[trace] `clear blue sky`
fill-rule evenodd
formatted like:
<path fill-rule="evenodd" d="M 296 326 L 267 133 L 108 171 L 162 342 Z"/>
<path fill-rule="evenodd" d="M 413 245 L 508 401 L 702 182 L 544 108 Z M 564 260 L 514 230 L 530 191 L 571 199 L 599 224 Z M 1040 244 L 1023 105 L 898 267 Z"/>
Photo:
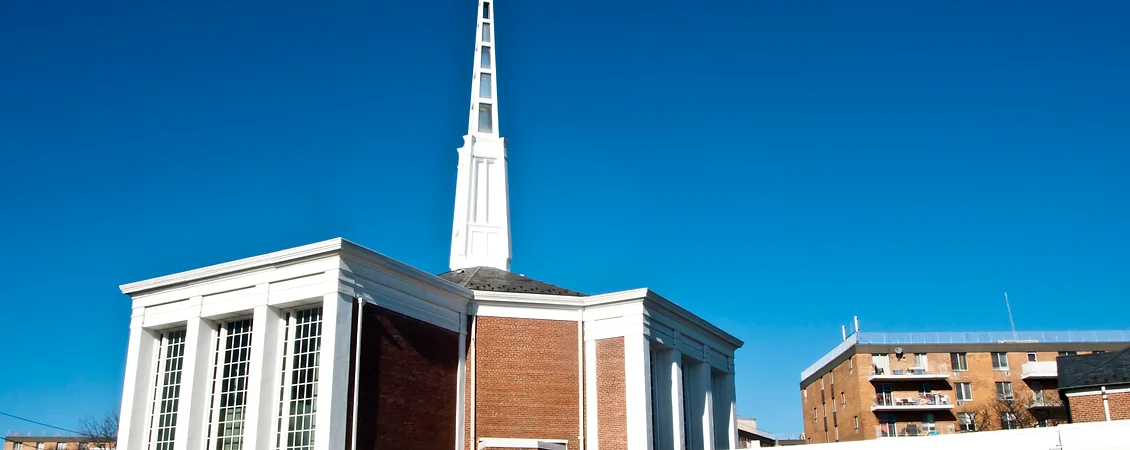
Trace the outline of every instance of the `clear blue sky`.
<path fill-rule="evenodd" d="M 838 342 L 841 326 L 858 314 L 866 330 L 1000 330 L 1009 327 L 1001 292 L 1009 291 L 1018 329 L 1130 329 L 1130 35 L 1128 2 L 996 1 L 937 2 L 655 1 L 558 2 L 501 0 L 496 10 L 501 131 L 510 141 L 514 271 L 592 294 L 648 286 L 747 341 L 738 355 L 739 413 L 780 434 L 800 431 L 799 372 Z M 393 2 L 32 2 L 0 1 L 0 231 L 6 324 L 0 331 L 0 410 L 70 427 L 79 417 L 118 407 L 130 310 L 119 284 L 341 236 L 433 273 L 447 270 L 457 148 L 465 131 L 471 81 L 475 0 Z M 43 428 L 0 417 L 0 430 Z"/>

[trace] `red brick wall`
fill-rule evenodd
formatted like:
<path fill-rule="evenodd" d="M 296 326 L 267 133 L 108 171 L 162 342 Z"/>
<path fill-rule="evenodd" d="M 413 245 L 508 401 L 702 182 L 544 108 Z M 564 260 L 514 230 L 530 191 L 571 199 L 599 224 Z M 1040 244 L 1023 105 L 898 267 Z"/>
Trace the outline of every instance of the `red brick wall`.
<path fill-rule="evenodd" d="M 358 366 L 360 373 L 357 410 L 358 426 L 355 431 L 358 449 L 394 449 L 449 448 L 456 439 L 456 408 L 460 407 L 454 394 L 458 374 L 458 333 L 402 315 L 375 305 L 366 304 L 363 310 L 364 320 L 360 338 L 361 354 Z"/>
<path fill-rule="evenodd" d="M 627 450 L 626 411 L 626 399 L 624 338 L 597 339 L 596 345 L 597 403 L 597 422 L 599 447 L 603 450 Z"/>
<path fill-rule="evenodd" d="M 569 448 L 579 448 L 579 409 L 578 322 L 546 320 L 488 317 L 476 317 L 475 382 L 475 438 L 567 439 Z"/>
<path fill-rule="evenodd" d="M 1090 395 L 1072 396 L 1068 398 L 1072 420 L 1077 423 L 1082 422 L 1092 422 L 1107 421 L 1101 393 Z M 1124 392 L 1108 394 L 1108 407 L 1110 411 L 1111 420 L 1125 420 L 1130 419 L 1130 393 Z"/>

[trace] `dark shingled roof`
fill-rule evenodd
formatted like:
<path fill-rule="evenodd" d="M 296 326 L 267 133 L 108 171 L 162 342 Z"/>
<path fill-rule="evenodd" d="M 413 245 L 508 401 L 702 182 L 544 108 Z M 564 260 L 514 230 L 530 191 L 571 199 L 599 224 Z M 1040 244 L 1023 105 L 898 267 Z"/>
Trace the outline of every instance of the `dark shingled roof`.
<path fill-rule="evenodd" d="M 1116 384 L 1130 384 L 1130 347 L 1116 352 L 1071 356 L 1063 356 L 1057 357 L 1057 366 L 1059 382 L 1059 389 L 1069 389 Z"/>
<path fill-rule="evenodd" d="M 465 269 L 459 269 L 440 274 L 437 276 L 448 281 L 473 290 L 499 292 L 506 292 L 572 296 L 586 296 L 584 294 L 517 274 L 491 267 L 479 266 Z"/>

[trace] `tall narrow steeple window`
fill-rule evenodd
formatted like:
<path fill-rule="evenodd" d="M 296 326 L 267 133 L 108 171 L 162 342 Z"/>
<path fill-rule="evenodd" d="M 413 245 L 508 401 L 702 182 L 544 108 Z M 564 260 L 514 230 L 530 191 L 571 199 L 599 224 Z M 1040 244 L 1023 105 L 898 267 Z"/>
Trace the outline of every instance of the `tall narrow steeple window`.
<path fill-rule="evenodd" d="M 480 89 L 479 96 L 482 98 L 487 99 L 491 98 L 491 74 L 487 73 L 481 73 L 480 76 Z"/>
<path fill-rule="evenodd" d="M 491 69 L 491 60 L 490 47 L 482 46 L 480 51 L 481 55 L 480 62 L 480 68 L 487 69 Z"/>
<path fill-rule="evenodd" d="M 487 43 L 491 42 L 490 33 L 491 28 L 490 23 L 484 23 L 482 27 L 481 41 Z"/>
<path fill-rule="evenodd" d="M 483 2 L 483 8 L 482 6 L 483 15 L 482 19 L 490 19 L 490 3 L 488 2 Z"/>
<path fill-rule="evenodd" d="M 478 126 L 478 132 L 490 133 L 493 132 L 493 117 L 491 104 L 485 103 L 479 103 Z"/>

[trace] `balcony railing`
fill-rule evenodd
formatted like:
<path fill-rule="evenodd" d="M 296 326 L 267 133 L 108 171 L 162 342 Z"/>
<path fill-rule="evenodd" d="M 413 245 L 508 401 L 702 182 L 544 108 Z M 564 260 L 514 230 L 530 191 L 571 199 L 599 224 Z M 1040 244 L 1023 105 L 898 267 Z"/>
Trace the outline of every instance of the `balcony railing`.
<path fill-rule="evenodd" d="M 905 369 L 891 369 L 879 367 L 873 367 L 873 371 L 869 379 L 874 381 L 927 380 L 948 379 L 950 376 L 950 372 L 931 372 L 925 369 L 919 368 Z"/>
<path fill-rule="evenodd" d="M 891 393 L 877 393 L 871 411 L 886 410 L 890 411 L 899 410 L 924 410 L 951 409 L 953 406 L 948 395 L 931 393 L 919 393 L 915 395 L 895 395 Z"/>
<path fill-rule="evenodd" d="M 1053 394 L 1050 392 L 1041 392 L 1032 392 L 1032 400 L 1028 407 L 1035 409 L 1047 409 L 1060 408 L 1063 406 L 1062 401 L 1058 396 Z"/>
<path fill-rule="evenodd" d="M 1057 361 L 1043 361 L 1041 362 L 1028 362 L 1022 365 L 1022 379 L 1036 379 L 1057 378 L 1058 374 Z"/>
<path fill-rule="evenodd" d="M 907 424 L 889 423 L 876 426 L 876 436 L 881 438 L 892 437 L 914 437 L 953 434 L 958 433 L 952 424 L 941 426 L 929 423 L 923 424 Z"/>

